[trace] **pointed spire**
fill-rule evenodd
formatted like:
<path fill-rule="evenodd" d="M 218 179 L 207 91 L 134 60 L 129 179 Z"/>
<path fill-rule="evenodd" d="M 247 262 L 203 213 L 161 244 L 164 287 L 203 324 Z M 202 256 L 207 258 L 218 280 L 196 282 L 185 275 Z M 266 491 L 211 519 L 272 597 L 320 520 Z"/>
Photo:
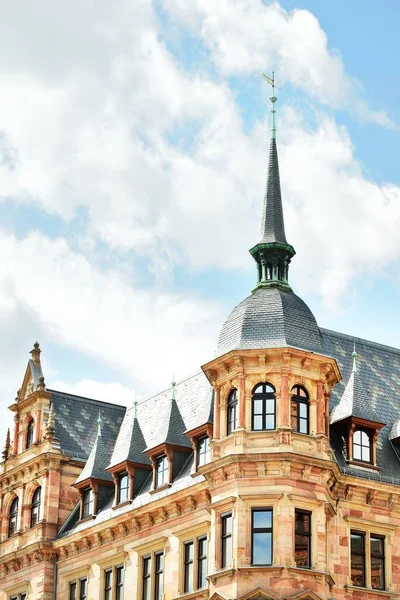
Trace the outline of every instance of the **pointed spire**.
<path fill-rule="evenodd" d="M 77 484 L 88 479 L 97 479 L 103 481 L 112 481 L 112 476 L 106 469 L 109 464 L 109 453 L 104 442 L 101 431 L 102 421 L 100 411 L 99 412 L 99 416 L 97 420 L 98 427 L 96 439 L 90 453 L 86 463 L 81 473 L 75 482 Z"/>
<path fill-rule="evenodd" d="M 8 427 L 4 446 L 4 448 L 2 454 L 3 461 L 4 461 L 8 458 L 11 446 L 10 437 L 10 430 Z"/>
<path fill-rule="evenodd" d="M 50 406 L 50 407 L 46 428 L 46 432 L 47 436 L 54 436 L 55 430 L 55 416 L 53 402 Z"/>
<path fill-rule="evenodd" d="M 285 232 L 280 183 L 279 166 L 276 139 L 275 105 L 277 98 L 274 92 L 275 88 L 274 75 L 272 79 L 265 76 L 267 80 L 272 86 L 273 94 L 270 98 L 272 105 L 272 120 L 267 183 L 264 198 L 261 225 L 261 241 L 249 250 L 257 264 L 258 281 L 256 288 L 273 285 L 282 287 L 290 290 L 288 283 L 288 269 L 290 261 L 295 252 L 292 246 L 288 244 Z"/>

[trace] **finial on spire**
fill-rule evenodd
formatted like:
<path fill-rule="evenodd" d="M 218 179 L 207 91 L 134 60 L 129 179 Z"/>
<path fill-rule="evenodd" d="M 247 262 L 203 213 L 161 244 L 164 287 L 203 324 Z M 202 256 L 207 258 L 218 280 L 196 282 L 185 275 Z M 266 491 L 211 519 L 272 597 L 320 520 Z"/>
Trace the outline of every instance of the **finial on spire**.
<path fill-rule="evenodd" d="M 356 351 L 355 340 L 354 341 L 354 345 L 352 354 L 353 362 L 353 366 L 352 370 L 353 372 L 357 372 L 357 361 L 358 355 Z"/>
<path fill-rule="evenodd" d="M 272 111 L 271 109 L 272 116 L 271 131 L 271 135 L 272 139 L 276 139 L 276 128 L 275 113 L 276 115 L 275 105 L 277 98 L 275 95 L 275 87 L 279 90 L 281 89 L 274 85 L 276 84 L 275 83 L 274 76 L 274 70 L 272 73 L 272 78 L 269 77 L 263 73 L 263 75 L 267 81 L 272 87 L 272 95 L 270 98 L 270 100 L 272 104 Z"/>
<path fill-rule="evenodd" d="M 33 345 L 33 347 L 30 353 L 35 364 L 40 364 L 40 356 L 41 352 L 39 343 L 36 341 Z"/>
<path fill-rule="evenodd" d="M 135 398 L 133 405 L 134 403 L 134 418 L 137 419 L 138 415 L 138 402 Z"/>
<path fill-rule="evenodd" d="M 101 432 L 102 422 L 101 413 L 99 409 L 99 416 L 97 420 L 98 426 L 98 430 L 97 434 L 99 438 L 101 436 Z"/>
<path fill-rule="evenodd" d="M 172 392 L 172 399 L 174 400 L 176 399 L 175 394 L 175 388 L 176 384 L 174 374 L 173 372 L 173 381 L 171 382 Z"/>
<path fill-rule="evenodd" d="M 55 429 L 55 418 L 54 407 L 53 403 L 51 403 L 47 422 L 46 429 L 46 437 L 54 437 Z"/>

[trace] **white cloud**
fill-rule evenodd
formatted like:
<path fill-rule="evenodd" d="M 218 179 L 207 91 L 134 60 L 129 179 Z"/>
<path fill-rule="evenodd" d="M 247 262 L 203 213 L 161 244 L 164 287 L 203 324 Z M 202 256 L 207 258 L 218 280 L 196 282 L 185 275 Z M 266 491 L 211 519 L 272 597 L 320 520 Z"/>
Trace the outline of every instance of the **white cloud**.
<path fill-rule="evenodd" d="M 362 97 L 359 82 L 345 72 L 344 64 L 338 52 L 329 48 L 327 36 L 316 18 L 310 11 L 297 9 L 285 10 L 276 2 L 265 3 L 261 0 L 220 0 L 216 2 L 212 0 L 163 0 L 164 9 L 176 20 L 188 28 L 194 36 L 200 37 L 209 50 L 211 58 L 222 74 L 226 76 L 236 75 L 246 76 L 276 69 L 279 74 L 279 86 L 287 82 L 303 90 L 312 98 L 334 108 L 346 108 L 362 119 L 392 128 L 393 124 L 384 111 L 371 110 Z"/>
<path fill-rule="evenodd" d="M 88 398 L 92 398 L 125 406 L 130 406 L 136 397 L 134 388 L 122 385 L 120 382 L 105 383 L 89 379 L 84 379 L 73 383 L 69 383 L 62 380 L 58 380 L 50 381 L 48 385 L 49 389 L 60 390 L 64 392 Z"/>
<path fill-rule="evenodd" d="M 21 203 L 32 203 L 69 221 L 82 205 L 89 215 L 84 239 L 77 240 L 80 253 L 65 239 L 52 240 L 37 231 L 20 240 L 3 231 L 0 240 L 0 335 L 6 342 L 6 359 L 0 363 L 3 395 L 9 403 L 25 369 L 27 347 L 38 337 L 46 357 L 46 339 L 96 359 L 103 365 L 123 373 L 127 386 L 80 381 L 69 385 L 78 392 L 123 397 L 130 394 L 129 382 L 146 392 L 168 381 L 174 369 L 179 377 L 210 358 L 224 317 L 218 304 L 204 301 L 188 290 L 180 294 L 172 293 L 174 268 L 183 264 L 188 270 L 209 267 L 222 270 L 252 268 L 248 248 L 256 242 L 267 163 L 268 125 L 260 122 L 251 132 L 244 131 L 239 104 L 224 77 L 268 70 L 278 61 L 281 78 L 307 90 L 317 101 L 336 107 L 349 107 L 352 102 L 368 119 L 386 124 L 387 117 L 370 110 L 360 97 L 357 84 L 346 74 L 342 59 L 328 48 L 326 36 L 316 19 L 307 11 L 286 12 L 276 4 L 269 6 L 255 1 L 183 2 L 168 0 L 164 8 L 188 25 L 207 44 L 222 79 L 203 73 L 189 73 L 163 43 L 159 24 L 149 2 L 120 0 L 117 12 L 112 2 L 89 0 L 64 4 L 45 1 L 21 11 L 12 5 L 0 23 L 0 71 L 0 195 Z M 290 273 L 298 291 L 314 290 L 332 304 L 360 273 L 371 273 L 400 256 L 396 235 L 399 225 L 399 185 L 378 184 L 366 178 L 357 160 L 347 131 L 322 112 L 316 114 L 317 125 L 311 129 L 298 112 L 279 109 L 279 155 L 288 238 L 298 251 Z M 139 290 L 121 257 L 127 248 L 152 259 L 152 271 L 165 285 Z M 99 239 L 105 242 L 112 266 L 105 272 L 95 267 L 91 255 Z M 61 385 L 68 378 L 61 372 L 63 365 L 52 365 L 52 378 Z"/>

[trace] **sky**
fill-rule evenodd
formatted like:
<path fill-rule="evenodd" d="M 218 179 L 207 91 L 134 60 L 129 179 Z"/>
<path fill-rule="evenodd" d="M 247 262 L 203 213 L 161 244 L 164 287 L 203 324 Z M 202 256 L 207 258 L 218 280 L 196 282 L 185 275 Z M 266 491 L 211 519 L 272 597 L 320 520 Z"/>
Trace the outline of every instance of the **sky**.
<path fill-rule="evenodd" d="M 400 302 L 400 183 L 399 158 L 400 138 L 399 3 L 395 0 L 316 1 L 188 0 L 73 0 L 66 2 L 0 3 L 0 382 L 1 439 L 12 420 L 7 409 L 21 384 L 33 342 L 40 341 L 46 386 L 125 405 L 160 390 L 194 372 L 214 357 L 219 331 L 230 311 L 249 294 L 255 282 L 255 265 L 247 249 L 258 242 L 270 136 L 269 89 L 261 73 L 274 74 L 280 90 L 277 106 L 277 137 L 287 239 L 296 249 L 289 276 L 294 291 L 307 302 L 321 326 L 400 348 L 400 323 L 397 313 Z"/>

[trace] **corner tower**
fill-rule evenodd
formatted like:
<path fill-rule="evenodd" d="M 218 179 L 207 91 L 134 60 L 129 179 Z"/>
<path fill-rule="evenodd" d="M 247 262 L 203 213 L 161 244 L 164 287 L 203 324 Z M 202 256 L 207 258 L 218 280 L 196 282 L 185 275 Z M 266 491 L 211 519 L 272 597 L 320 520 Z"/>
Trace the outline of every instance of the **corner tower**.
<path fill-rule="evenodd" d="M 322 336 L 314 316 L 303 300 L 293 293 L 288 281 L 289 265 L 295 253 L 294 248 L 287 241 L 285 231 L 276 136 L 275 106 L 277 99 L 274 92 L 274 81 L 269 80 L 273 85 L 273 94 L 270 99 L 272 104 L 272 121 L 267 181 L 263 204 L 261 223 L 261 240 L 251 248 L 250 252 L 257 264 L 257 282 L 250 295 L 237 306 L 233 310 L 223 325 L 219 338 L 217 354 L 221 355 L 232 350 L 241 349 L 279 347 L 289 346 L 313 352 L 323 352 Z"/>

